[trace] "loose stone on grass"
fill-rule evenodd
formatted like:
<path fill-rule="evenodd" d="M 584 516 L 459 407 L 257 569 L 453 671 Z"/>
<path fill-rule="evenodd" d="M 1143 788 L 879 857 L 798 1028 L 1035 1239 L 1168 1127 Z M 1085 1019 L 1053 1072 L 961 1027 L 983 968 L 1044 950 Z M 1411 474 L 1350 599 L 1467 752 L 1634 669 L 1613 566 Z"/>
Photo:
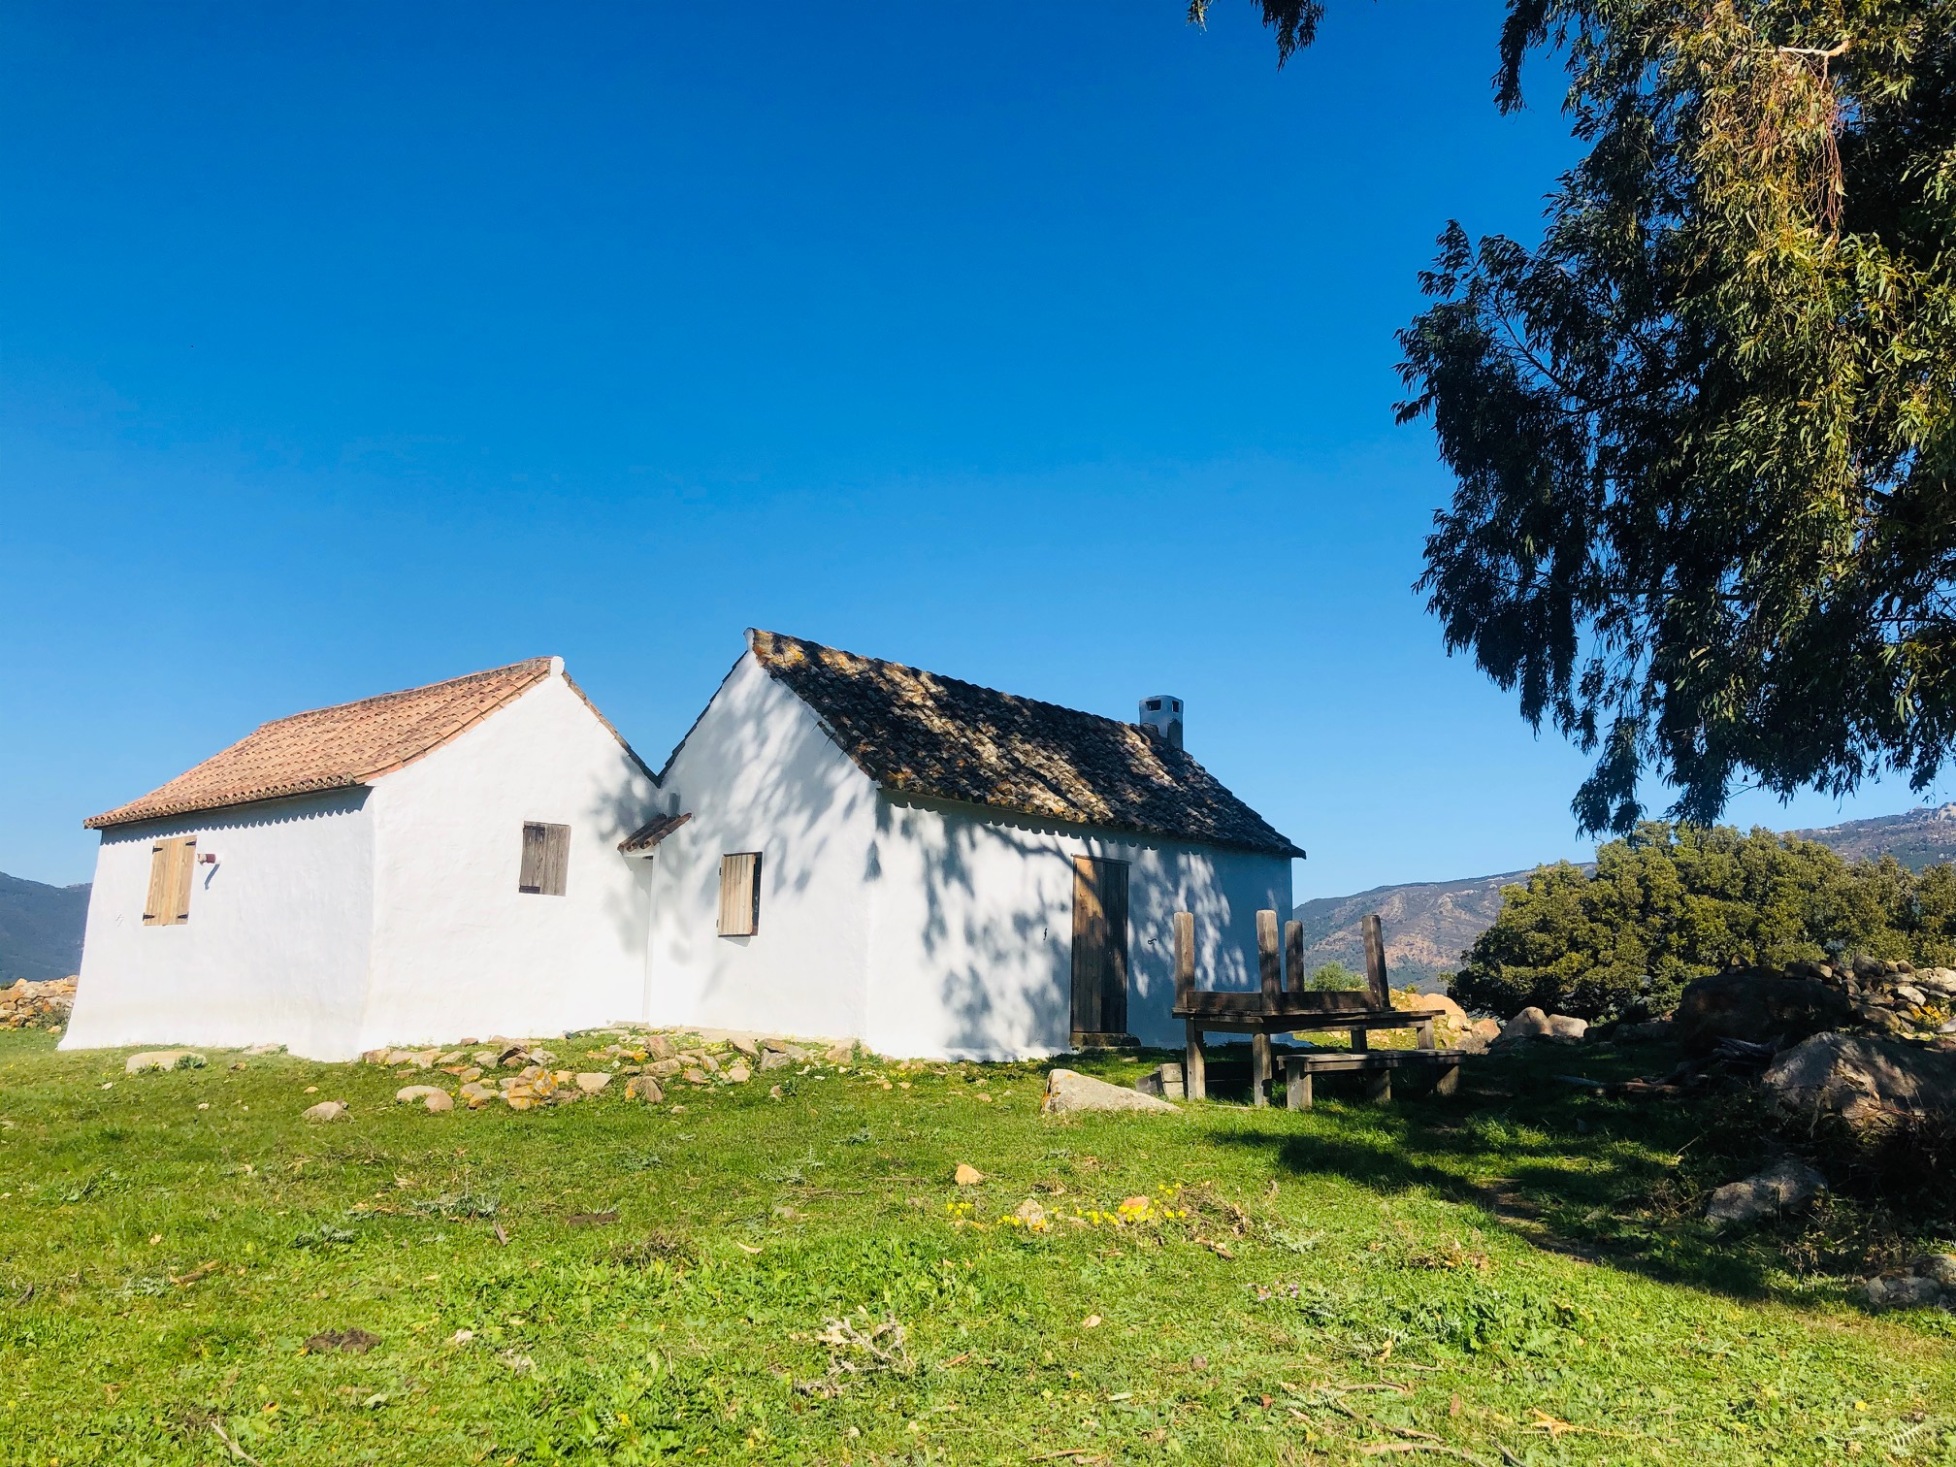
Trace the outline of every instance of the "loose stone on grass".
<path fill-rule="evenodd" d="M 1066 1069 L 1055 1069 L 1049 1073 L 1047 1092 L 1043 1108 L 1049 1115 L 1089 1111 L 1175 1112 L 1177 1107 L 1165 1100 L 1136 1090 L 1115 1085 Z"/>
<path fill-rule="evenodd" d="M 313 1105 L 302 1112 L 302 1117 L 309 1122 L 318 1123 L 332 1122 L 344 1118 L 348 1111 L 346 1103 L 339 1101 L 326 1101 Z"/>
<path fill-rule="evenodd" d="M 187 1049 L 170 1049 L 143 1052 L 130 1056 L 125 1063 L 125 1074 L 134 1075 L 150 1071 L 168 1071 L 205 1067 L 207 1060 L 203 1054 Z"/>
<path fill-rule="evenodd" d="M 430 1113 L 441 1113 L 453 1110 L 453 1097 L 441 1087 L 425 1085 L 411 1085 L 398 1090 L 395 1098 L 398 1103 L 421 1103 Z"/>

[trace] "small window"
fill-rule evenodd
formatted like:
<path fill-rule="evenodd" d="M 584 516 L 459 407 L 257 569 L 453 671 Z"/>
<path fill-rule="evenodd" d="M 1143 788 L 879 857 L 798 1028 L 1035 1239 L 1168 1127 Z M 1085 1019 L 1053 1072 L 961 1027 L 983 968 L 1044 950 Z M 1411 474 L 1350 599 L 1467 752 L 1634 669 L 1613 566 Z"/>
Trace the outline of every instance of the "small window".
<path fill-rule="evenodd" d="M 521 893 L 560 896 L 565 894 L 570 827 L 566 825 L 527 821 L 523 828 L 521 863 L 518 888 Z"/>
<path fill-rule="evenodd" d="M 757 933 L 760 892 L 761 853 L 724 854 L 721 860 L 718 931 L 720 936 L 748 936 Z"/>
<path fill-rule="evenodd" d="M 177 837 L 153 843 L 148 889 L 143 916 L 143 925 L 179 925 L 187 922 L 189 909 L 196 843 L 195 837 Z"/>

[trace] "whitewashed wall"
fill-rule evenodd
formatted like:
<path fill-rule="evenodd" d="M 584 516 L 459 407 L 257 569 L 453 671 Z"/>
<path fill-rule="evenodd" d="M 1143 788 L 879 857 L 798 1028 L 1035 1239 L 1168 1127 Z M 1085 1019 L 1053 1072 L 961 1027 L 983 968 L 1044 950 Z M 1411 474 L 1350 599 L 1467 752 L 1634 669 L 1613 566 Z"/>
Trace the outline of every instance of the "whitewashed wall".
<path fill-rule="evenodd" d="M 907 1057 L 1020 1058 L 1065 1052 L 1071 1033 L 1072 856 L 1088 854 L 1129 861 L 1130 869 L 1130 1028 L 1149 1043 L 1179 1043 L 1172 1007 L 1171 913 L 1185 909 L 1197 914 L 1199 981 L 1214 988 L 1255 986 L 1255 910 L 1292 908 L 1289 859 L 1054 826 L 966 807 L 890 800 L 835 746 L 810 708 L 748 656 L 743 656 L 670 763 L 660 798 L 694 818 L 661 843 L 651 862 L 647 1016 L 651 1022 L 859 1038 L 880 1052 Z M 716 936 L 719 859 L 724 853 L 762 851 L 761 924 L 752 938 Z"/>
<path fill-rule="evenodd" d="M 100 849 L 75 1012 L 64 1048 L 181 1042 L 224 1047 L 277 1042 L 306 1057 L 340 1061 L 379 1045 L 451 1041 L 468 1035 L 553 1033 L 641 1015 L 644 1007 L 645 870 L 617 853 L 617 842 L 650 817 L 654 783 L 563 678 L 555 674 L 442 747 L 361 789 L 107 830 Z M 197 867 L 188 923 L 161 928 L 141 925 L 152 841 L 192 833 L 219 864 Z M 522 824 L 534 820 L 571 826 L 565 896 L 519 893 Z"/>
<path fill-rule="evenodd" d="M 836 1037 L 864 1034 L 869 927 L 879 879 L 869 865 L 877 798 L 876 789 L 825 733 L 812 711 L 746 654 L 726 679 L 662 775 L 666 809 L 691 812 L 693 818 L 664 840 L 651 858 L 646 1014 L 654 1024 L 684 1024 Z M 719 864 L 722 854 L 762 852 L 760 916 L 757 933 L 748 937 L 717 936 Z"/>
<path fill-rule="evenodd" d="M 637 1017 L 642 1012 L 646 907 L 642 867 L 618 854 L 618 842 L 650 818 L 654 784 L 561 675 L 553 675 L 449 743 L 375 783 L 373 799 L 375 870 L 374 933 L 369 994 L 358 1048 L 483 1036 L 552 1033 Z M 527 820 L 566 824 L 571 830 L 564 896 L 519 893 L 522 827 Z"/>
<path fill-rule="evenodd" d="M 1255 911 L 1292 909 L 1289 859 L 1021 820 L 992 811 L 883 798 L 871 864 L 879 870 L 869 982 L 869 1025 L 862 1038 L 880 1052 L 917 1057 L 1008 1059 L 1063 1053 L 1070 1045 L 1073 857 L 1086 855 L 1129 862 L 1129 1029 L 1147 1044 L 1177 1045 L 1182 1029 L 1172 1018 L 1172 913 L 1184 909 L 1196 915 L 1198 985 L 1218 989 L 1255 987 Z"/>
<path fill-rule="evenodd" d="M 249 807 L 147 822 L 104 830 L 90 899 L 76 1006 L 61 1047 L 71 1049 L 129 1045 L 194 1044 L 224 1047 L 276 1042 L 309 1057 L 340 1058 L 357 1053 L 365 1000 L 373 914 L 371 790 L 355 789 Z M 188 922 L 169 926 L 143 926 L 153 842 L 161 837 L 196 835 L 199 855 L 215 854 L 217 864 L 195 866 Z"/>

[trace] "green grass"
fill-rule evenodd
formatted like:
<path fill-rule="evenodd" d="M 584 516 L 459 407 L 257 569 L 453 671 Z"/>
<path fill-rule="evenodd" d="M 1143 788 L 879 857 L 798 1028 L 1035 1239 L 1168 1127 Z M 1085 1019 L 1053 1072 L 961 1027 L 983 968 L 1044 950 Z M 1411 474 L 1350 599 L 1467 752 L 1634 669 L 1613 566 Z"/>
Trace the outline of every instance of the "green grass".
<path fill-rule="evenodd" d="M 1742 1173 L 1745 1142 L 1677 1106 L 1637 1109 L 1553 1084 L 1555 1071 L 1629 1072 L 1606 1047 L 1482 1061 L 1457 1100 L 1327 1101 L 1305 1116 L 1212 1102 L 1175 1117 L 1042 1118 L 1038 1066 L 791 1071 L 779 1100 L 756 1082 L 674 1094 L 682 1112 L 608 1095 L 563 1109 L 433 1115 L 392 1104 L 392 1071 L 212 1053 L 210 1068 L 125 1078 L 119 1053 L 56 1054 L 50 1034 L 0 1033 L 0 1460 L 29 1463 L 364 1464 L 707 1461 L 1395 1462 L 1674 1462 L 1956 1461 L 1956 1331 L 1938 1310 L 1871 1317 L 1831 1265 L 1858 1223 L 1838 1207 L 1806 1226 L 1717 1243 L 1694 1221 L 1701 1188 Z M 308 1336 L 353 1328 L 379 1336 L 368 1354 L 306 1353 Z M 1044 1233 L 1000 1222 L 1030 1196 L 1060 1218 Z M 308 1126 L 298 1112 L 321 1097 L 350 1101 L 349 1121 Z M 1144 1194 L 1146 1221 L 1072 1223 Z M 961 1161 L 987 1174 L 976 1188 L 951 1183 Z M 573 1226 L 571 1216 L 617 1210 L 616 1223 Z M 1119 1079 L 1137 1066 L 1111 1059 L 1091 1066 Z"/>

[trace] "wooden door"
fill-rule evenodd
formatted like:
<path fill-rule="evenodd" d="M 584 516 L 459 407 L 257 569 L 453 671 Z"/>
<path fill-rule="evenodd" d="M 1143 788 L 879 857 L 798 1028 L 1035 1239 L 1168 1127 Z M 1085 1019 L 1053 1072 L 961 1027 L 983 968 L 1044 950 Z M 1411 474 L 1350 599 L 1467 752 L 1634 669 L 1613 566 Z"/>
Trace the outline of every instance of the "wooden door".
<path fill-rule="evenodd" d="M 1072 960 L 1072 1029 L 1077 1034 L 1123 1034 L 1127 1031 L 1128 949 L 1128 862 L 1075 856 L 1074 906 Z"/>

